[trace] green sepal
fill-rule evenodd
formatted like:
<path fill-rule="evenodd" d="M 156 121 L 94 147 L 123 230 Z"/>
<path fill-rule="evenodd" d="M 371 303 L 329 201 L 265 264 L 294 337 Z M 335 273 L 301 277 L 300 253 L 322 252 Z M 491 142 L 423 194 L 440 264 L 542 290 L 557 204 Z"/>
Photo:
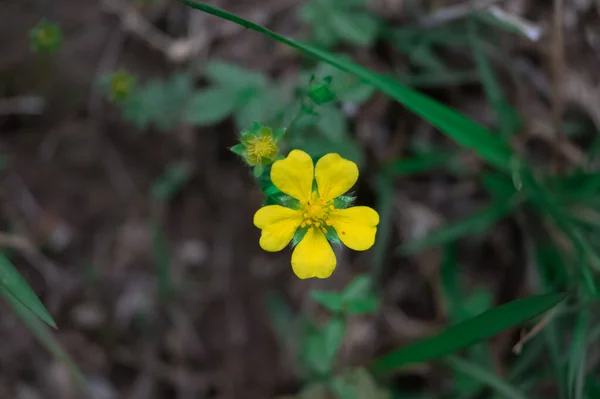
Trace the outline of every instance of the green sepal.
<path fill-rule="evenodd" d="M 292 240 L 292 246 L 294 247 L 298 245 L 302 240 L 306 234 L 308 230 L 308 226 L 306 227 L 301 227 L 297 229 L 294 236 Z"/>
<path fill-rule="evenodd" d="M 255 135 L 249 131 L 243 131 L 240 135 L 240 143 L 245 146 L 249 143 L 251 139 L 255 137 Z"/>
<path fill-rule="evenodd" d="M 286 128 L 278 128 L 280 129 L 276 129 L 273 135 L 276 142 L 279 142 L 284 137 L 286 132 Z"/>
<path fill-rule="evenodd" d="M 341 241 L 334 228 L 330 226 L 326 226 L 327 231 L 324 236 L 328 239 L 327 240 L 334 244 L 341 244 Z"/>
<path fill-rule="evenodd" d="M 230 151 L 239 156 L 244 157 L 245 157 L 246 151 L 246 147 L 242 144 L 237 144 L 230 148 Z"/>
<path fill-rule="evenodd" d="M 291 209 L 292 209 L 296 210 L 300 208 L 300 202 L 296 199 L 287 195 L 283 194 L 282 193 L 279 197 L 280 204 Z"/>
<path fill-rule="evenodd" d="M 261 164 L 265 166 L 271 165 L 275 160 L 274 158 L 270 158 L 265 157 L 261 158 Z"/>
<path fill-rule="evenodd" d="M 261 126 L 258 130 L 257 132 L 259 136 L 266 137 L 271 136 L 273 132 L 271 128 L 267 126 Z"/>
<path fill-rule="evenodd" d="M 356 197 L 344 195 L 338 197 L 334 199 L 334 207 L 337 209 L 345 209 L 352 205 Z"/>
<path fill-rule="evenodd" d="M 264 165 L 260 164 L 259 164 L 254 167 L 253 172 L 255 178 L 260 178 L 263 173 L 265 168 Z"/>

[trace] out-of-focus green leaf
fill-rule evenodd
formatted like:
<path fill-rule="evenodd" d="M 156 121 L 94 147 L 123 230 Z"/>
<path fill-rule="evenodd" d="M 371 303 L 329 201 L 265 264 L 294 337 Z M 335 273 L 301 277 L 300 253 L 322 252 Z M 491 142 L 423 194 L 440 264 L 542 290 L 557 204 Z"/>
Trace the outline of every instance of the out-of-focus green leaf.
<path fill-rule="evenodd" d="M 204 75 L 212 82 L 229 89 L 238 90 L 253 87 L 259 88 L 267 86 L 268 81 L 264 74 L 246 69 L 232 63 L 226 62 L 219 60 L 212 60 L 206 64 L 204 71 Z"/>
<path fill-rule="evenodd" d="M 189 104 L 185 112 L 184 119 L 186 123 L 197 126 L 214 124 L 223 120 L 231 114 L 236 107 L 238 100 L 236 93 L 230 90 L 219 87 L 214 87 L 195 92 L 191 99 Z"/>
<path fill-rule="evenodd" d="M 310 297 L 317 302 L 323 306 L 327 309 L 333 312 L 340 312 L 343 307 L 343 298 L 339 293 L 330 291 L 320 291 L 314 290 L 310 292 Z"/>

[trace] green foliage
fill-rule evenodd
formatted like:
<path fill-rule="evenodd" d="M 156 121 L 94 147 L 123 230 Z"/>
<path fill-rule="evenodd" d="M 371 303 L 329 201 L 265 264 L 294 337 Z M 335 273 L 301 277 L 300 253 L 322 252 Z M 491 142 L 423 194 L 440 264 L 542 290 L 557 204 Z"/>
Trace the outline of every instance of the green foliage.
<path fill-rule="evenodd" d="M 30 43 L 32 51 L 33 51 L 39 54 L 52 54 L 56 53 L 60 50 L 62 43 L 62 32 L 60 26 L 56 23 L 45 20 L 42 20 L 32 28 L 30 32 Z"/>
<path fill-rule="evenodd" d="M 300 12 L 300 19 L 311 26 L 311 39 L 316 45 L 324 47 L 332 47 L 341 41 L 359 46 L 370 46 L 376 38 L 381 26 L 379 19 L 367 10 L 367 0 L 310 0 L 302 5 Z"/>
<path fill-rule="evenodd" d="M 0 290 L 0 294 L 30 331 L 43 346 L 55 357 L 57 361 L 61 363 L 65 366 L 74 382 L 76 383 L 82 393 L 88 396 L 89 394 L 87 383 L 85 378 L 77 366 L 65 351 L 46 326 L 31 309 L 24 304 L 22 300 L 13 295 L 13 293 L 7 290 Z"/>
<path fill-rule="evenodd" d="M 120 103 L 123 119 L 140 130 L 147 129 L 152 127 L 160 131 L 166 132 L 178 126 L 186 113 L 194 91 L 192 79 L 188 74 L 178 73 L 165 80 L 153 80 L 143 85 L 137 86 L 124 101 Z"/>
<path fill-rule="evenodd" d="M 518 300 L 509 303 L 492 309 L 475 317 L 448 328 L 442 332 L 432 337 L 420 340 L 410 345 L 375 360 L 370 366 L 371 371 L 376 374 L 385 374 L 398 369 L 406 365 L 419 363 L 447 355 L 457 350 L 468 346 L 483 339 L 496 334 L 511 326 L 524 322 L 554 307 L 564 300 L 564 294 L 546 294 Z"/>
<path fill-rule="evenodd" d="M 367 314 L 376 312 L 378 309 L 378 299 L 372 289 L 371 277 L 367 275 L 357 276 L 341 293 L 329 291 L 321 291 L 313 290 L 310 294 L 312 299 L 319 303 L 324 307 L 334 313 L 342 313 L 348 315 Z"/>

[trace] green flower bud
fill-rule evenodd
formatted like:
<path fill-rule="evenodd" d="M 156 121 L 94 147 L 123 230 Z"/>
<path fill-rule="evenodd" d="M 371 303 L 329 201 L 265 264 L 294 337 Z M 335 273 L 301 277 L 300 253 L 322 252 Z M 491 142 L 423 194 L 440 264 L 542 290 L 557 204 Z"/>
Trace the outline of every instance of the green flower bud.
<path fill-rule="evenodd" d="M 43 20 L 30 30 L 30 41 L 33 52 L 40 53 L 51 54 L 59 51 L 62 43 L 62 33 L 58 24 Z"/>

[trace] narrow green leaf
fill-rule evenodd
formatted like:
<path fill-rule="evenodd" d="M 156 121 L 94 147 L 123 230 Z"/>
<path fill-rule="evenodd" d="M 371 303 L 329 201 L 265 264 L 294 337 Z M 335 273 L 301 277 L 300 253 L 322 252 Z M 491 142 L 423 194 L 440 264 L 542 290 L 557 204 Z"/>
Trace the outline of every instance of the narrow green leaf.
<path fill-rule="evenodd" d="M 502 200 L 494 201 L 489 205 L 467 218 L 447 225 L 439 229 L 433 231 L 424 237 L 408 241 L 401 245 L 399 249 L 402 254 L 410 254 L 418 252 L 429 247 L 447 244 L 467 235 L 484 231 L 497 221 L 506 215 L 516 205 L 515 201 L 503 199 Z"/>
<path fill-rule="evenodd" d="M 74 381 L 84 394 L 89 394 L 86 380 L 77 366 L 44 324 L 18 299 L 9 292 L 4 290 L 0 290 L 0 294 L 13 309 L 18 316 L 37 339 L 58 361 L 66 366 Z"/>
<path fill-rule="evenodd" d="M 554 307 L 564 299 L 566 295 L 553 293 L 530 297 L 514 301 L 492 309 L 480 315 L 448 328 L 442 332 L 435 335 L 418 341 L 410 345 L 375 360 L 370 366 L 371 371 L 378 375 L 389 373 L 406 365 L 424 362 L 447 355 L 481 340 L 494 335 L 506 329 L 529 320 Z"/>
<path fill-rule="evenodd" d="M 568 381 L 569 397 L 575 399 L 582 399 L 584 391 L 586 360 L 586 354 L 589 349 L 586 343 L 586 338 L 589 322 L 589 316 L 587 311 L 583 311 L 578 314 L 571 345 L 569 353 L 568 372 Z"/>
<path fill-rule="evenodd" d="M 467 25 L 474 56 L 488 102 L 494 110 L 497 124 L 502 135 L 506 137 L 512 136 L 516 131 L 516 126 L 515 115 L 505 96 L 501 85 L 491 64 L 487 58 L 483 49 L 483 45 L 477 31 L 476 22 L 471 18 L 469 18 Z"/>
<path fill-rule="evenodd" d="M 0 292 L 8 292 L 16 299 L 22 303 L 26 308 L 50 326 L 56 329 L 56 323 L 38 298 L 34 292 L 9 260 L 2 254 L 0 254 Z"/>
<path fill-rule="evenodd" d="M 446 365 L 459 372 L 467 375 L 471 378 L 489 386 L 501 394 L 506 398 L 515 399 L 527 399 L 527 397 L 506 381 L 479 365 L 467 360 L 456 357 L 450 357 L 445 360 Z"/>
<path fill-rule="evenodd" d="M 378 74 L 354 63 L 317 48 L 280 35 L 259 25 L 239 17 L 226 11 L 191 0 L 180 0 L 186 5 L 238 24 L 244 27 L 258 32 L 298 50 L 308 55 L 326 62 L 344 71 L 356 74 L 360 78 L 401 103 L 410 110 L 427 120 L 431 124 L 462 145 L 478 153 L 481 157 L 502 170 L 506 170 L 509 163 L 513 156 L 513 151 L 506 141 L 499 136 L 493 135 L 485 128 L 469 118 L 442 104 L 424 95 L 413 90 L 386 76 Z"/>

